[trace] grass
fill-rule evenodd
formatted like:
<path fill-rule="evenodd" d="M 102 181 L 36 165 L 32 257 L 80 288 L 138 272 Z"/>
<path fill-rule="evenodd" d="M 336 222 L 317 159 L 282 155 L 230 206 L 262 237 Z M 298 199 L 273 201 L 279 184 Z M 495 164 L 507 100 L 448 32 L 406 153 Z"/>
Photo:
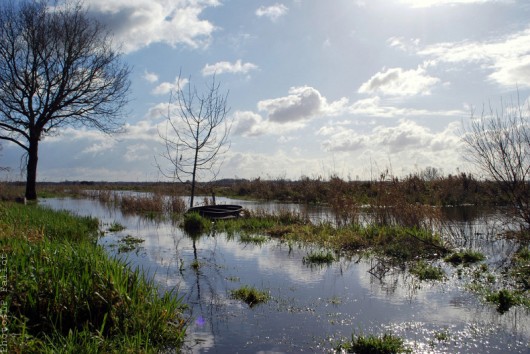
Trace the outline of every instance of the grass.
<path fill-rule="evenodd" d="M 270 239 L 266 236 L 260 235 L 254 235 L 250 234 L 242 233 L 239 238 L 239 241 L 242 243 L 252 244 L 261 245 L 267 242 Z"/>
<path fill-rule="evenodd" d="M 270 295 L 265 291 L 259 290 L 254 287 L 248 286 L 243 286 L 239 288 L 230 291 L 231 297 L 235 299 L 240 300 L 252 307 L 258 304 L 267 302 L 270 298 Z"/>
<path fill-rule="evenodd" d="M 89 217 L 74 217 L 69 213 L 65 211 L 54 211 L 50 209 L 11 203 L 2 203 L 0 206 L 0 238 L 22 238 L 31 241 L 39 240 L 45 237 L 50 240 L 67 240 L 74 241 L 89 238 L 93 238 L 97 236 L 99 223 L 97 219 Z"/>
<path fill-rule="evenodd" d="M 356 336 L 354 333 L 350 342 L 342 343 L 335 348 L 336 351 L 342 352 L 362 354 L 383 354 L 406 353 L 412 353 L 410 349 L 406 348 L 402 339 L 396 336 L 389 334 L 385 334 L 382 336 L 376 336 L 372 335 L 366 336 L 362 335 Z"/>
<path fill-rule="evenodd" d="M 118 232 L 123 230 L 127 228 L 126 227 L 122 225 L 117 222 L 113 222 L 109 227 L 107 230 L 110 232 Z"/>
<path fill-rule="evenodd" d="M 445 245 L 441 237 L 423 229 L 395 226 L 380 226 L 370 225 L 366 226 L 350 225 L 336 227 L 329 223 L 313 224 L 304 222 L 302 218 L 294 223 L 283 220 L 274 215 L 269 217 L 265 216 L 228 220 L 216 223 L 216 227 L 222 231 L 234 232 L 239 229 L 249 233 L 263 233 L 287 242 L 300 242 L 307 243 L 332 250 L 339 253 L 344 252 L 352 253 L 369 250 L 390 257 L 404 261 L 411 261 L 419 258 L 428 259 L 437 259 L 447 254 L 449 250 Z"/>
<path fill-rule="evenodd" d="M 135 249 L 139 244 L 144 242 L 145 240 L 138 238 L 136 238 L 130 235 L 127 235 L 119 240 L 119 244 L 118 251 L 120 253 L 129 252 Z"/>
<path fill-rule="evenodd" d="M 325 251 L 313 251 L 309 253 L 303 258 L 303 262 L 307 264 L 330 264 L 336 259 L 330 251 L 323 252 Z"/>
<path fill-rule="evenodd" d="M 516 282 L 521 289 L 526 291 L 530 290 L 530 249 L 526 246 L 522 246 L 514 255 L 512 261 L 512 266 L 511 275 L 515 278 Z"/>
<path fill-rule="evenodd" d="M 508 311 L 512 307 L 516 305 L 522 304 L 522 299 L 517 291 L 505 289 L 502 289 L 497 292 L 493 292 L 486 295 L 486 301 L 492 303 L 497 304 L 497 311 L 502 314 Z"/>
<path fill-rule="evenodd" d="M 10 317 L 7 340 L 9 352 L 42 352 L 46 353 L 95 352 L 119 353 L 126 352 L 156 352 L 164 348 L 173 347 L 178 348 L 183 341 L 186 325 L 182 315 L 183 305 L 177 295 L 172 293 L 159 294 L 153 280 L 146 280 L 140 272 L 131 270 L 126 264 L 107 255 L 103 249 L 95 244 L 95 238 L 98 232 L 98 223 L 96 219 L 75 217 L 67 213 L 53 211 L 35 206 L 23 206 L 0 203 L 0 246 L 2 254 L 8 259 L 7 295 L 4 299 Z"/>
<path fill-rule="evenodd" d="M 455 252 L 451 254 L 444 259 L 447 262 L 452 264 L 456 266 L 461 264 L 465 266 L 475 263 L 479 262 L 485 259 L 485 257 L 482 253 L 470 250 L 465 250 L 460 252 Z"/>
<path fill-rule="evenodd" d="M 203 233 L 208 232 L 212 227 L 212 223 L 208 219 L 201 216 L 197 213 L 188 213 L 184 215 L 183 229 L 191 235 L 199 235 Z"/>
<path fill-rule="evenodd" d="M 440 281 L 445 278 L 445 272 L 439 267 L 434 266 L 422 260 L 421 260 L 413 264 L 413 265 L 409 270 L 411 274 L 415 275 L 420 281 L 424 281 L 433 280 Z"/>

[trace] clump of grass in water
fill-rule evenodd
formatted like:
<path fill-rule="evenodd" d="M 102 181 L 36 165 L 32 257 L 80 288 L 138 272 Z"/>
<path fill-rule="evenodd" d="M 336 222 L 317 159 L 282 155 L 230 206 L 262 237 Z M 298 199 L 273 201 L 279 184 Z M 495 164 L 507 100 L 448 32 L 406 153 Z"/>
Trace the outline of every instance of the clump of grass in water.
<path fill-rule="evenodd" d="M 267 302 L 270 298 L 268 292 L 259 290 L 254 287 L 247 286 L 243 286 L 239 288 L 231 291 L 231 297 L 242 301 L 246 303 L 251 307 L 261 303 Z"/>
<path fill-rule="evenodd" d="M 112 223 L 108 229 L 109 232 L 118 232 L 124 230 L 126 227 L 115 221 L 115 222 Z"/>
<path fill-rule="evenodd" d="M 8 347 L 15 352 L 144 352 L 147 348 L 154 350 L 180 346 L 185 334 L 185 322 L 181 316 L 183 305 L 175 294 L 166 293 L 160 297 L 152 280 L 145 280 L 139 271 L 132 271 L 121 261 L 109 258 L 103 249 L 94 243 L 98 224 L 86 219 L 35 207 L 19 209 L 8 205 L 0 209 L 0 224 L 8 227 L 0 232 L 2 249 L 9 259 L 8 291 L 5 300 L 12 320 L 8 325 Z M 24 231 L 35 230 L 32 215 L 42 222 L 39 228 L 45 236 L 32 243 L 16 232 L 23 226 Z M 86 225 L 86 232 L 80 227 L 75 235 L 60 232 L 81 225 Z M 61 228 L 56 225 L 59 219 L 63 223 Z M 47 215 L 44 220 L 41 214 Z"/>
<path fill-rule="evenodd" d="M 246 243 L 260 245 L 268 241 L 268 237 L 261 235 L 257 235 L 241 234 L 239 239 L 241 243 Z"/>
<path fill-rule="evenodd" d="M 411 274 L 417 276 L 420 281 L 431 280 L 437 280 L 439 281 L 445 279 L 445 274 L 443 270 L 439 267 L 434 266 L 429 264 L 422 260 L 420 260 L 413 265 L 409 270 Z"/>
<path fill-rule="evenodd" d="M 497 310 L 501 315 L 508 311 L 512 307 L 523 303 L 524 301 L 520 293 L 514 290 L 502 289 L 497 292 L 493 292 L 486 295 L 486 301 L 497 304 Z"/>
<path fill-rule="evenodd" d="M 211 229 L 212 225 L 208 219 L 201 216 L 197 213 L 187 213 L 184 217 L 183 227 L 185 231 L 192 235 L 198 235 L 207 232 Z"/>
<path fill-rule="evenodd" d="M 130 235 L 128 235 L 119 240 L 120 246 L 119 244 L 118 253 L 129 252 L 135 249 L 139 244 L 144 242 L 145 240 L 138 238 L 136 238 Z"/>
<path fill-rule="evenodd" d="M 406 353 L 412 353 L 411 349 L 406 348 L 402 339 L 396 336 L 389 334 L 385 334 L 382 336 L 376 336 L 372 335 L 366 336 L 352 334 L 352 338 L 350 342 L 342 343 L 335 348 L 336 351 L 345 351 L 349 353 L 366 354 L 383 354 Z"/>
<path fill-rule="evenodd" d="M 325 251 L 320 251 L 316 252 L 313 251 L 309 253 L 303 258 L 303 262 L 307 264 L 330 264 L 336 259 L 330 251 L 323 252 Z"/>
<path fill-rule="evenodd" d="M 462 264 L 467 265 L 479 262 L 485 259 L 485 257 L 482 253 L 470 250 L 464 250 L 466 251 L 457 252 L 453 253 L 445 258 L 444 260 L 456 266 Z"/>

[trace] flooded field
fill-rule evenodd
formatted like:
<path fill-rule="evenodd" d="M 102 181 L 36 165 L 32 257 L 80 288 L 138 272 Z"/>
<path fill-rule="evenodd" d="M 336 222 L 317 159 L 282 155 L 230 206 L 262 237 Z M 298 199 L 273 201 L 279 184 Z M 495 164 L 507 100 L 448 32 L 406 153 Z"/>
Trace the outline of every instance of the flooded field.
<path fill-rule="evenodd" d="M 177 292 L 189 306 L 189 323 L 184 352 L 247 353 L 327 352 L 342 340 L 351 338 L 352 333 L 380 335 L 390 333 L 404 338 L 406 345 L 416 353 L 530 353 L 530 312 L 522 307 L 514 307 L 502 314 L 465 287 L 467 277 L 472 276 L 473 268 L 459 271 L 454 267 L 441 263 L 448 278 L 444 281 L 420 281 L 407 272 L 393 268 L 377 273 L 379 261 L 375 258 L 343 258 L 328 265 L 318 266 L 306 264 L 302 259 L 312 250 L 305 245 L 284 243 L 271 239 L 263 243 L 250 242 L 238 235 L 229 236 L 223 233 L 191 238 L 170 221 L 154 221 L 135 215 L 124 215 L 118 210 L 106 207 L 93 199 L 45 199 L 40 202 L 54 209 L 66 209 L 80 215 L 90 215 L 100 219 L 102 230 L 109 230 L 115 222 L 126 227 L 122 231 L 107 231 L 98 241 L 109 253 L 126 260 L 133 267 L 140 267 L 149 277 L 154 277 L 161 290 Z M 505 258 L 515 250 L 515 244 L 496 238 L 482 213 L 470 210 L 467 216 L 456 212 L 450 232 L 454 246 L 479 250 L 486 255 L 489 269 L 501 269 Z M 230 291 L 245 285 L 269 292 L 270 301 L 252 307 L 230 296 Z M 261 204 L 231 200 L 219 200 L 243 205 L 247 208 L 298 208 L 298 205 Z M 316 221 L 329 217 L 328 211 L 322 207 L 302 210 Z M 127 236 L 141 241 L 131 248 L 123 247 Z"/>

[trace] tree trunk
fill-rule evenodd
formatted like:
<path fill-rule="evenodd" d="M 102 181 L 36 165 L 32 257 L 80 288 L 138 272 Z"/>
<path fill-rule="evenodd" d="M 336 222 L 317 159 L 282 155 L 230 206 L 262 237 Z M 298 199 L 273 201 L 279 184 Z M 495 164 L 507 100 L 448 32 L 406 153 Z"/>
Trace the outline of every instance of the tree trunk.
<path fill-rule="evenodd" d="M 38 154 L 38 145 L 39 141 L 38 138 L 30 139 L 29 145 L 28 156 L 27 172 L 26 189 L 25 196 L 27 200 L 37 200 L 36 185 L 37 174 Z"/>

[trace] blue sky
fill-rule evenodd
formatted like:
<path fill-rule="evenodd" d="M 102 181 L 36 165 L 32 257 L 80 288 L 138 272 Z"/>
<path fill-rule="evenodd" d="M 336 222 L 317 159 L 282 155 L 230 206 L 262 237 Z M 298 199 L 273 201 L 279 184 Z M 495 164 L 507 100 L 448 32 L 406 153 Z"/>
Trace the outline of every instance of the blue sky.
<path fill-rule="evenodd" d="M 527 101 L 530 92 L 530 3 L 525 0 L 298 0 L 280 1 L 216 0 L 85 0 L 92 14 L 111 28 L 124 53 L 122 59 L 132 67 L 132 87 L 124 134 L 110 137 L 95 131 L 67 129 L 41 141 L 38 176 L 39 181 L 85 180 L 130 181 L 164 180 L 154 161 L 165 150 L 157 131 L 165 126 L 170 90 L 174 89 L 179 72 L 200 88 L 210 81 L 214 72 L 222 90 L 228 91 L 229 118 L 232 122 L 231 147 L 224 160 L 220 177 L 273 178 L 328 177 L 333 174 L 352 179 L 366 179 L 387 167 L 398 176 L 420 171 L 428 166 L 439 168 L 446 174 L 474 169 L 464 160 L 460 139 L 463 122 L 468 121 L 473 110 L 479 117 L 485 106 L 499 107 L 501 99 Z M 6 178 L 18 180 L 21 150 L 4 142 L 0 155 L 0 166 L 9 166 L 13 169 Z"/>

